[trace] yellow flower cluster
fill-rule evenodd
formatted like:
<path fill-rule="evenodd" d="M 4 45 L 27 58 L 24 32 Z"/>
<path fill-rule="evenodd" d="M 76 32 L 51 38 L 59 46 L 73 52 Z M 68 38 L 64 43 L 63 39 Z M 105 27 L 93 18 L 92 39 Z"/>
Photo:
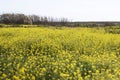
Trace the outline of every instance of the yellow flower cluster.
<path fill-rule="evenodd" d="M 42 28 L 0 28 L 0 80 L 120 80 L 120 34 L 115 33 L 115 29 L 114 28 L 114 33 L 110 33 L 104 28 L 67 28 L 61 27 L 63 28 L 57 28 L 57 29 L 52 27 L 50 28 L 46 28 L 40 27 Z"/>

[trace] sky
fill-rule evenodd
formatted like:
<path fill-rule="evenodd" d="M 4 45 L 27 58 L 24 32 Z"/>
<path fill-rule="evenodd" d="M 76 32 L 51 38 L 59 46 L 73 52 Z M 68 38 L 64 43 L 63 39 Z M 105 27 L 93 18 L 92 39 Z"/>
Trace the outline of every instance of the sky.
<path fill-rule="evenodd" d="M 47 16 L 61 18 L 63 17 L 73 21 L 120 21 L 120 0 L 0 0 L 0 14 L 7 13 L 22 13 L 27 15 L 31 15 L 33 14 L 41 16 Z"/>

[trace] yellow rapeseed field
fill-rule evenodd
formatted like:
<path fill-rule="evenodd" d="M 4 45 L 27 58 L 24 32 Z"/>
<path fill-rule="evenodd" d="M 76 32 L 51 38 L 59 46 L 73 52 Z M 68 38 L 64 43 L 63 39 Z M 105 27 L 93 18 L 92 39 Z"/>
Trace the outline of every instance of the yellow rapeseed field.
<path fill-rule="evenodd" d="M 120 80 L 120 34 L 107 32 L 104 28 L 51 28 L 44 28 L 40 27 L 42 28 L 0 28 L 0 80 Z"/>

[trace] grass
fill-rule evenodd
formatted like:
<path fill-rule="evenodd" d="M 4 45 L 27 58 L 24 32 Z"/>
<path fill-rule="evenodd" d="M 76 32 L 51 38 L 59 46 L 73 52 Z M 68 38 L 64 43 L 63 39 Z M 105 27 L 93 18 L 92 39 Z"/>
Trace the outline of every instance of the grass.
<path fill-rule="evenodd" d="M 40 27 L 42 28 L 0 28 L 0 76 L 1 74 L 0 79 L 3 80 L 12 80 L 10 79 L 17 80 L 119 80 L 120 78 L 120 47 L 120 34 L 115 31 L 116 29 L 118 32 L 118 29 L 104 28 L 64 28 L 66 27 L 59 28 L 49 27 L 51 28 L 46 28 Z M 113 30 L 113 33 L 109 32 L 109 30 Z"/>

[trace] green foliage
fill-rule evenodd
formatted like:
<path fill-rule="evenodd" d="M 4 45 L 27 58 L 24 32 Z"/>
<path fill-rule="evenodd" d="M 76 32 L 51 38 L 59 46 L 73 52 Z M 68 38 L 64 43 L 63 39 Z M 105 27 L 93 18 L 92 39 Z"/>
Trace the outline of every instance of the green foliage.
<path fill-rule="evenodd" d="M 49 27 L 51 28 L 46 28 L 40 27 L 42 28 L 0 28 L 0 75 L 0 80 L 49 80 L 119 80 L 120 78 L 120 47 L 120 34 L 114 34 L 106 32 L 105 28 L 64 28 L 66 27 L 58 28 Z"/>
<path fill-rule="evenodd" d="M 105 30 L 106 32 L 114 34 L 120 34 L 120 26 L 115 27 L 115 26 L 111 27 L 106 27 Z"/>

